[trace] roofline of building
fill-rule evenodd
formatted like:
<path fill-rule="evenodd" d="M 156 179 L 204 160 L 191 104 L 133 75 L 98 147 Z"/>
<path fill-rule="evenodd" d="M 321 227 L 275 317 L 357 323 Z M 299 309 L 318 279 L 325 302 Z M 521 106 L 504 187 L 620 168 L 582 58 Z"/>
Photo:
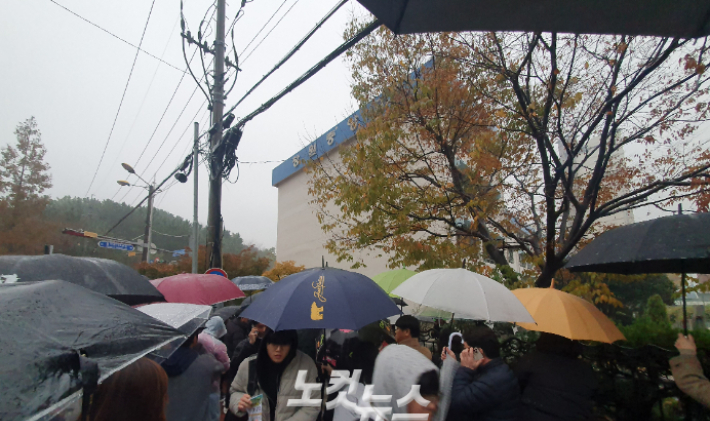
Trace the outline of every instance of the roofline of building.
<path fill-rule="evenodd" d="M 298 152 L 272 170 L 272 186 L 278 186 L 278 184 L 305 168 L 307 160 L 313 160 L 325 155 L 329 152 L 335 149 L 348 140 L 354 137 L 358 128 L 362 123 L 361 112 L 358 110 L 350 115 Z"/>

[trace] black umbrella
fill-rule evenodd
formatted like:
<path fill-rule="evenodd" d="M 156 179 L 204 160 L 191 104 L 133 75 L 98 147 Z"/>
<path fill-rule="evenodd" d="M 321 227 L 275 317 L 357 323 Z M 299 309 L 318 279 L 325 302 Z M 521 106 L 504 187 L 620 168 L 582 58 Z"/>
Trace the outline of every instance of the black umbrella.
<path fill-rule="evenodd" d="M 103 295 L 64 281 L 45 281 L 41 282 L 6 284 L 0 286 L 0 420 L 23 420 L 44 411 L 54 412 L 83 387 L 92 386 L 86 383 L 87 373 L 97 374 L 100 381 L 148 353 L 182 336 L 180 332 L 122 303 Z M 98 371 L 86 369 L 94 366 Z"/>
<path fill-rule="evenodd" d="M 574 272 L 594 272 L 628 274 L 659 273 L 681 273 L 683 302 L 684 328 L 687 332 L 685 293 L 685 273 L 710 273 L 710 213 L 669 216 L 616 228 L 602 234 L 569 259 L 565 267 Z"/>
<path fill-rule="evenodd" d="M 266 289 L 275 283 L 270 279 L 264 276 L 243 276 L 232 279 L 232 282 L 243 291 L 260 291 Z"/>
<path fill-rule="evenodd" d="M 694 0 L 538 0 L 534 1 L 526 0 L 357 0 L 392 31 L 399 34 L 434 32 L 487 31 L 510 31 L 649 35 L 688 38 L 710 35 L 710 3 Z"/>
<path fill-rule="evenodd" d="M 241 306 L 226 306 L 221 308 L 213 310 L 211 316 L 218 316 L 224 320 L 225 322 L 232 317 L 241 310 Z"/>
<path fill-rule="evenodd" d="M 0 276 L 5 277 L 5 283 L 17 281 L 22 282 L 27 282 L 47 280 L 62 280 L 76 284 L 106 295 L 132 306 L 147 303 L 165 301 L 163 295 L 145 278 L 132 268 L 112 260 L 97 258 L 75 257 L 59 254 L 50 255 L 24 256 L 0 256 Z"/>

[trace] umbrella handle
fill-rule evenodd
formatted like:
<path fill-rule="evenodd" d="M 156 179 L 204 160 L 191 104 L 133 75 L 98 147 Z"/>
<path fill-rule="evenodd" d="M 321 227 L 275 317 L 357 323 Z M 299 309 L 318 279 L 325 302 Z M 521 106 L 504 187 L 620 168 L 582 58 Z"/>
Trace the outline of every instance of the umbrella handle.
<path fill-rule="evenodd" d="M 96 391 L 98 387 L 99 373 L 98 365 L 94 362 L 80 355 L 79 356 L 79 362 L 83 388 L 82 393 L 82 404 L 81 421 L 86 421 L 88 416 L 93 395 Z"/>
<path fill-rule="evenodd" d="M 685 283 L 686 285 L 686 275 L 684 271 L 681 276 L 682 298 L 683 320 L 683 325 L 684 335 L 686 336 L 688 335 L 687 322 L 686 298 Z"/>

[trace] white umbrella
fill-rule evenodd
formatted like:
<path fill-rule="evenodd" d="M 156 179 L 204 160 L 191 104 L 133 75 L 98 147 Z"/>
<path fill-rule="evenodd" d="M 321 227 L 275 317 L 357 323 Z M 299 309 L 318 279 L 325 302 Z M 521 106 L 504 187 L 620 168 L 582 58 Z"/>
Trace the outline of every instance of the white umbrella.
<path fill-rule="evenodd" d="M 179 330 L 188 335 L 189 335 L 209 319 L 212 307 L 208 305 L 203 305 L 180 303 L 156 303 L 139 307 L 138 310 Z"/>
<path fill-rule="evenodd" d="M 477 320 L 508 322 L 519 322 L 536 323 L 528 311 L 513 293 L 504 286 L 492 279 L 465 269 L 434 269 L 419 273 L 406 280 L 390 293 L 421 305 L 436 309 L 454 313 L 455 317 Z"/>

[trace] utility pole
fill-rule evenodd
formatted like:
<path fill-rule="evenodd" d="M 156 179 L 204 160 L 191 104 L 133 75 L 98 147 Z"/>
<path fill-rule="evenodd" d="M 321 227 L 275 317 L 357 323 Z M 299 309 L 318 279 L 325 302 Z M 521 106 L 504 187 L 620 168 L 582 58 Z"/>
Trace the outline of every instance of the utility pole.
<path fill-rule="evenodd" d="M 224 107 L 225 23 L 226 0 L 217 0 L 216 25 L 216 35 L 214 43 L 214 80 L 212 94 L 212 122 L 210 142 L 211 151 L 209 196 L 208 201 L 207 244 L 207 268 L 222 268 L 221 229 L 222 225 L 221 204 L 224 155 L 224 149 L 221 144 L 223 128 L 222 123 Z"/>
<path fill-rule="evenodd" d="M 199 238 L 198 209 L 198 175 L 199 153 L 199 122 L 194 122 L 194 135 L 193 158 L 194 197 L 193 222 L 193 240 L 192 269 L 192 273 L 196 275 L 198 268 Z"/>
<path fill-rule="evenodd" d="M 148 191 L 149 193 L 148 198 L 147 213 L 145 230 L 144 239 L 145 246 L 143 248 L 143 261 L 148 263 L 149 259 L 152 240 L 152 224 L 153 204 L 154 194 L 156 190 L 152 184 L 148 184 Z"/>

